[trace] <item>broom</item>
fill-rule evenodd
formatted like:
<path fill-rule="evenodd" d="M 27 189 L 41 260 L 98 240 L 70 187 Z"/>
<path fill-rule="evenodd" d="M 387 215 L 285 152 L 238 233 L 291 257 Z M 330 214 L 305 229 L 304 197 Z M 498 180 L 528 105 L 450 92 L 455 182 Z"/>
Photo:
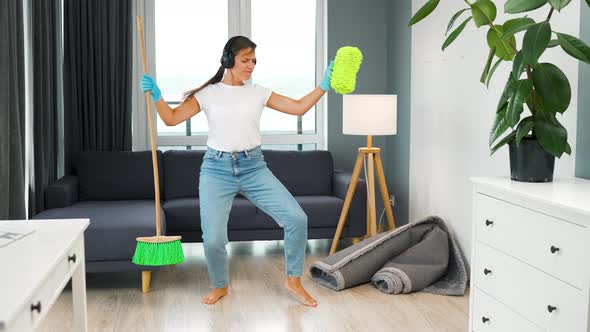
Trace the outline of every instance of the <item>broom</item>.
<path fill-rule="evenodd" d="M 159 177 L 155 138 L 154 119 L 152 109 L 152 101 L 150 91 L 146 91 L 146 96 L 150 134 L 155 190 L 156 224 L 156 236 L 150 237 L 137 237 L 137 246 L 133 257 L 132 262 L 138 265 L 147 265 L 152 266 L 171 265 L 183 262 L 184 256 L 180 240 L 181 236 L 161 236 L 160 208 Z M 147 69 L 142 20 L 141 16 L 137 16 L 137 25 L 141 47 L 143 68 L 144 73 L 147 73 Z"/>

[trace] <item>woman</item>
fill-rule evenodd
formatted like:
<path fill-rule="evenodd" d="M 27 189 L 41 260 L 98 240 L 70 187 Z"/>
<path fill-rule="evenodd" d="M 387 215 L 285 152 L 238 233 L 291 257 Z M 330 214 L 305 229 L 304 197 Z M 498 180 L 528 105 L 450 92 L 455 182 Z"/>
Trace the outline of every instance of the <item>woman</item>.
<path fill-rule="evenodd" d="M 215 76 L 200 87 L 185 93 L 183 103 L 173 109 L 161 98 L 161 93 L 154 79 L 147 75 L 142 76 L 141 87 L 144 92 L 149 90 L 160 116 L 166 125 L 175 126 L 204 110 L 209 124 L 207 148 L 200 171 L 199 190 L 201 225 L 209 276 L 213 289 L 201 299 L 203 303 L 213 304 L 228 293 L 227 223 L 233 199 L 238 192 L 272 217 L 284 230 L 284 243 L 286 274 L 284 285 L 288 291 L 296 296 L 302 304 L 315 307 L 318 303 L 306 292 L 301 283 L 307 239 L 307 216 L 292 195 L 267 167 L 261 149 L 260 116 L 265 106 L 281 112 L 293 115 L 304 115 L 329 90 L 333 62 L 327 67 L 321 84 L 301 99 L 295 100 L 281 95 L 259 85 L 243 83 L 250 79 L 257 62 L 255 55 L 256 44 L 244 36 L 236 36 L 229 39 L 224 48 L 219 69 Z"/>

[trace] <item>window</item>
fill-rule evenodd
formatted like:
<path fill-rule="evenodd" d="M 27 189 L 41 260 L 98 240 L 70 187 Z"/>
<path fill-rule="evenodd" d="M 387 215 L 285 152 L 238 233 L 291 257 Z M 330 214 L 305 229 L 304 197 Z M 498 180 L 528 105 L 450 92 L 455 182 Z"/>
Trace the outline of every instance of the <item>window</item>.
<path fill-rule="evenodd" d="M 156 76 L 164 98 L 173 108 L 181 102 L 183 92 L 200 86 L 214 75 L 219 67 L 219 60 L 223 47 L 229 36 L 240 34 L 248 36 L 258 45 L 256 52 L 258 63 L 251 81 L 291 98 L 298 99 L 313 90 L 320 80 L 326 65 L 323 39 L 324 33 L 324 12 L 325 0 L 280 1 L 264 0 L 231 0 L 221 1 L 199 0 L 155 0 L 155 30 Z M 261 122 L 262 142 L 264 148 L 308 150 L 325 148 L 323 111 L 326 99 L 325 95 L 317 105 L 302 116 L 289 115 L 267 108 L 262 112 Z M 157 116 L 157 144 L 160 149 L 199 149 L 205 147 L 208 129 L 206 115 L 202 112 L 175 127 L 168 127 Z"/>
<path fill-rule="evenodd" d="M 303 97 L 315 88 L 315 73 L 316 55 L 315 48 L 316 14 L 315 1 L 297 1 L 253 0 L 252 5 L 252 37 L 257 45 L 257 58 L 259 62 L 256 68 L 254 80 L 258 83 L 269 88 L 278 93 L 296 99 Z M 261 120 L 261 129 L 263 134 L 316 134 L 315 106 L 302 117 L 297 117 L 268 109 L 264 109 Z"/>
<path fill-rule="evenodd" d="M 212 77 L 219 67 L 220 51 L 224 45 L 228 35 L 228 1 L 192 0 L 157 0 L 155 13 L 156 39 L 156 72 L 158 84 L 166 101 L 173 107 L 177 106 L 182 99 L 183 93 L 199 86 Z M 188 121 L 173 127 L 166 126 L 161 119 L 157 116 L 157 130 L 158 136 L 183 136 L 206 135 L 208 130 L 205 114 L 201 112 Z"/>

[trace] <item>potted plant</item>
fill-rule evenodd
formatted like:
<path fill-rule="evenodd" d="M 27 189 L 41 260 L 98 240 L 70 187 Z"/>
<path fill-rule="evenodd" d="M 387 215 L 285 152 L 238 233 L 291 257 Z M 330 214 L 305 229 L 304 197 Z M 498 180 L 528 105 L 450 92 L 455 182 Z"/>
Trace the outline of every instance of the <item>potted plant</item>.
<path fill-rule="evenodd" d="M 456 13 L 450 18 L 445 35 L 447 36 L 442 45 L 443 51 L 454 41 L 469 23 L 473 22 L 477 28 L 485 27 L 487 31 L 486 36 L 489 52 L 480 80 L 487 87 L 493 74 L 502 63 L 510 62 L 512 70 L 508 77 L 496 109 L 496 115 L 489 138 L 491 155 L 504 145 L 509 144 L 511 180 L 531 182 L 552 182 L 555 157 L 560 158 L 564 153 L 571 154 L 571 148 L 567 140 L 567 132 L 555 115 L 564 113 L 571 102 L 571 87 L 566 75 L 555 64 L 539 61 L 547 48 L 559 46 L 568 54 L 577 59 L 590 64 L 590 49 L 584 42 L 573 36 L 556 31 L 551 25 L 550 21 L 555 10 L 560 11 L 569 4 L 571 0 L 509 0 L 505 2 L 504 11 L 511 14 L 524 13 L 548 6 L 546 19 L 538 22 L 526 16 L 513 18 L 501 23 L 495 22 L 497 7 L 492 0 L 478 0 L 474 2 L 464 0 L 467 6 Z M 435 10 L 441 0 L 428 0 L 411 19 L 408 26 L 415 24 L 425 18 Z M 515 34 L 523 33 L 522 46 L 518 47 Z M 460 17 L 468 15 L 459 26 L 453 29 L 455 23 Z M 526 105 L 529 112 L 523 114 Z M 585 0 L 589 7 L 590 0 Z"/>

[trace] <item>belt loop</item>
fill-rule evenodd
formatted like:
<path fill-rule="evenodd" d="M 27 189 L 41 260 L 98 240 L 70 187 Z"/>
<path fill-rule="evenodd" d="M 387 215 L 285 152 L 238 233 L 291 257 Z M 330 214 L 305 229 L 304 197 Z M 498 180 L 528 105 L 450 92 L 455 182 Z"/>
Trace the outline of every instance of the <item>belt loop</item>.
<path fill-rule="evenodd" d="M 217 151 L 217 158 L 220 158 L 221 157 L 223 152 L 221 151 Z"/>
<path fill-rule="evenodd" d="M 249 158 L 249 155 L 248 150 L 243 151 L 245 152 L 246 159 L 247 158 Z"/>

